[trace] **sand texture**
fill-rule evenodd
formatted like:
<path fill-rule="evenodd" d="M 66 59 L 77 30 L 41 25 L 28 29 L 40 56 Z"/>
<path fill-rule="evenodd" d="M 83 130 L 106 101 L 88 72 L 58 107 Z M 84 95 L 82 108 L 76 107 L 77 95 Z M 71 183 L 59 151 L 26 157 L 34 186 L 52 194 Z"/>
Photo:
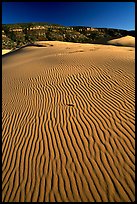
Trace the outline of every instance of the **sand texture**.
<path fill-rule="evenodd" d="M 3 56 L 2 59 L 2 202 L 13 202 L 17 201 L 24 202 L 57 201 L 66 202 L 70 201 L 75 202 L 80 201 L 85 202 L 89 201 L 114 202 L 130 202 L 135 200 L 135 54 L 135 47 L 123 47 L 111 45 L 99 45 L 48 41 L 43 43 L 42 47 L 29 46 Z"/>

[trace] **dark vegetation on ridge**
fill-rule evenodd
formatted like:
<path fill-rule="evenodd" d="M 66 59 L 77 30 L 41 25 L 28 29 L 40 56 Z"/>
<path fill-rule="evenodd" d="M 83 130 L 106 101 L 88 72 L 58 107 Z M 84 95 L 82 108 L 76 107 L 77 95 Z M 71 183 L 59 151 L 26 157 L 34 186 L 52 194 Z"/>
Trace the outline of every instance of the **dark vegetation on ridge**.
<path fill-rule="evenodd" d="M 102 28 L 95 28 L 80 26 L 64 26 L 55 24 L 41 23 L 19 23 L 17 24 L 3 24 L 2 27 L 2 49 L 15 49 L 28 44 L 33 43 L 36 41 L 62 41 L 67 42 L 88 43 L 97 43 L 101 42 L 102 39 L 110 40 L 116 38 L 122 37 L 128 35 L 134 36 L 135 38 L 135 31 L 129 31 L 120 29 Z"/>

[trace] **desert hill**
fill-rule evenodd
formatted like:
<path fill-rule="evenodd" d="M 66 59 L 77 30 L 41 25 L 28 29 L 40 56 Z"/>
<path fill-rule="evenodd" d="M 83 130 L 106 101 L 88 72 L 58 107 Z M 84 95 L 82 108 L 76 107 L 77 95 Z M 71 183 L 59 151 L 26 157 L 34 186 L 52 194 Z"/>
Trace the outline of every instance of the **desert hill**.
<path fill-rule="evenodd" d="M 81 26 L 73 26 L 75 27 L 69 26 L 65 26 L 52 24 L 42 23 L 21 23 L 19 24 L 3 24 L 2 27 L 2 49 L 15 49 L 18 47 L 20 47 L 29 43 L 33 43 L 36 41 L 62 41 L 67 42 L 88 43 L 97 43 L 106 39 L 108 40 L 116 38 L 123 37 L 127 35 L 133 35 L 134 37 L 134 31 L 128 31 L 119 29 L 105 28 L 96 28 Z"/>

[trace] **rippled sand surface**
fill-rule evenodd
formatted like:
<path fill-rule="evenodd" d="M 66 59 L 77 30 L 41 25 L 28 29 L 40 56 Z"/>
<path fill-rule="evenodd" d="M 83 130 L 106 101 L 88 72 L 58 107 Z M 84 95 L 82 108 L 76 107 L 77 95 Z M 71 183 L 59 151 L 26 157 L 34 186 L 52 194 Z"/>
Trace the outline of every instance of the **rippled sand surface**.
<path fill-rule="evenodd" d="M 86 202 L 100 201 L 101 202 L 126 202 L 135 201 L 135 49 L 132 47 L 125 47 L 106 45 L 98 45 L 47 41 L 42 43 L 43 47 L 32 46 L 26 47 L 2 57 L 2 202 L 14 202 L 18 201 L 23 202 L 42 202 L 47 201 L 52 202 L 75 202 L 79 201 Z"/>

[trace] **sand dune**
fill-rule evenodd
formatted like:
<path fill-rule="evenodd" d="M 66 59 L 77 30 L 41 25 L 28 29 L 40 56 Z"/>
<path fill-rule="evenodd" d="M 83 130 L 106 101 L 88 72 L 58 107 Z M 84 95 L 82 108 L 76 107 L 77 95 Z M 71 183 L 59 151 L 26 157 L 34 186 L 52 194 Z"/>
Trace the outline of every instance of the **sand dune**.
<path fill-rule="evenodd" d="M 120 37 L 122 38 L 115 39 L 108 41 L 108 44 L 115 45 L 124 46 L 131 47 L 135 47 L 135 37 L 130 36 L 126 36 L 124 37 Z"/>
<path fill-rule="evenodd" d="M 84 202 L 88 201 L 115 202 L 130 202 L 135 200 L 135 69 L 134 48 L 105 45 L 77 44 L 62 42 L 49 42 L 44 42 L 45 47 L 26 47 L 2 57 L 2 202 L 14 202 L 18 201 L 27 202 L 59 201 L 64 202 L 70 201 L 75 202 L 80 201 Z"/>
<path fill-rule="evenodd" d="M 10 52 L 12 50 L 8 49 L 3 49 L 2 51 L 2 55 L 3 55 Z"/>

